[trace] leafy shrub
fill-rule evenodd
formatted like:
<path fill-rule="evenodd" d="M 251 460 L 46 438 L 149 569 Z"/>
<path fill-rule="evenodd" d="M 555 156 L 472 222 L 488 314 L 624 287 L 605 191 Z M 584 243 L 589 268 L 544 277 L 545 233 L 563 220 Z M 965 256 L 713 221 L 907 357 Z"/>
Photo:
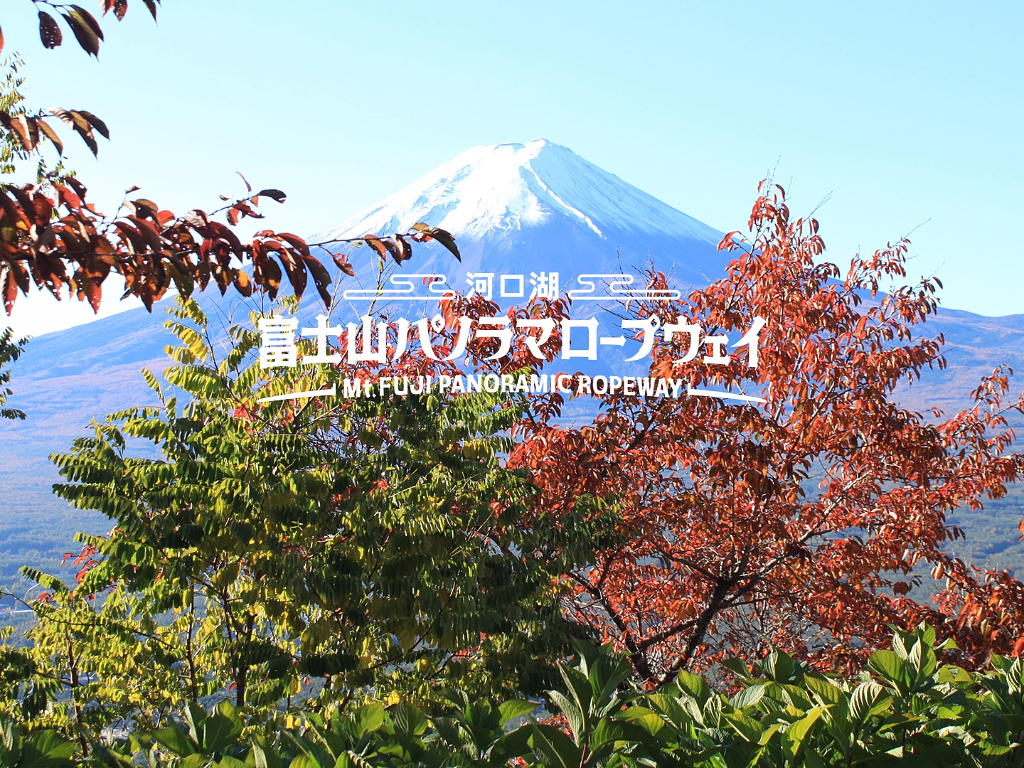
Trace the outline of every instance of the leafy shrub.
<path fill-rule="evenodd" d="M 631 686 L 629 661 L 607 648 L 582 647 L 575 663 L 561 666 L 562 687 L 548 692 L 548 704 L 557 716 L 545 719 L 538 702 L 514 700 L 499 702 L 454 693 L 446 713 L 431 716 L 405 701 L 388 706 L 376 701 L 324 715 L 296 710 L 281 713 L 269 723 L 259 723 L 226 701 L 210 712 L 190 705 L 179 720 L 154 730 L 139 730 L 113 746 L 91 744 L 86 756 L 73 741 L 51 730 L 33 732 L 9 718 L 0 718 L 3 766 L 146 765 L 156 768 L 354 768 L 423 766 L 433 768 L 518 766 L 528 768 L 606 768 L 653 766 L 725 768 L 757 766 L 1010 766 L 1021 757 L 1020 733 L 1024 720 L 1024 661 L 994 656 L 987 672 L 971 673 L 938 658 L 951 644 L 935 645 L 935 631 L 923 625 L 911 633 L 896 630 L 890 650 L 876 651 L 861 672 L 849 678 L 818 673 L 779 650 L 749 664 L 736 659 L 725 664 L 737 677 L 737 691 L 731 696 L 713 690 L 702 677 L 682 671 L 670 688 L 648 693 Z"/>

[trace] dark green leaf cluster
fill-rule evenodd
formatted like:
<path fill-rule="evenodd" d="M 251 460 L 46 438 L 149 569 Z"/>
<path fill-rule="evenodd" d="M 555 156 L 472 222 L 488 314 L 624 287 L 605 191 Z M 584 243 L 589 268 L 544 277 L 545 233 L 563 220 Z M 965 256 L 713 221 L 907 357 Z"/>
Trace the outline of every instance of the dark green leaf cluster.
<path fill-rule="evenodd" d="M 974 674 L 939 662 L 932 629 L 921 625 L 914 633 L 896 632 L 891 651 L 878 651 L 862 673 L 849 679 L 815 673 L 778 650 L 749 666 L 736 659 L 726 665 L 741 677 L 731 698 L 714 690 L 700 677 L 683 672 L 671 688 L 648 694 L 630 686 L 628 660 L 606 648 L 581 645 L 577 662 L 560 666 L 561 685 L 546 698 L 558 717 L 539 719 L 546 714 L 537 701 L 476 699 L 463 692 L 453 693 L 443 711 L 431 715 L 404 700 L 388 706 L 376 701 L 326 714 L 308 712 L 284 714 L 259 723 L 225 701 L 209 712 L 190 704 L 179 719 L 81 750 L 52 730 L 31 732 L 0 716 L 3 765 L 208 766 L 216 768 L 412 768 L 621 768 L 716 768 L 854 766 L 1009 766 L 1019 764 L 1024 716 L 1024 662 L 996 657 L 988 671 Z"/>
<path fill-rule="evenodd" d="M 11 372 L 4 369 L 20 357 L 24 350 L 24 345 L 28 339 L 13 340 L 13 330 L 6 327 L 0 334 L 0 418 L 13 420 L 18 419 L 24 420 L 26 416 L 24 412 L 17 409 L 4 407 L 8 398 L 14 392 L 7 386 L 11 377 Z"/>

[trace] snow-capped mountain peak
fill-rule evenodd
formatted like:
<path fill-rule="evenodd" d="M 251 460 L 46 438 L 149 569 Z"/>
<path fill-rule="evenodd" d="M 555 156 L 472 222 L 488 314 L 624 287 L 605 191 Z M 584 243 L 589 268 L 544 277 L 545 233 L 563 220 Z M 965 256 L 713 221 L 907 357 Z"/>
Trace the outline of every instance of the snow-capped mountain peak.
<path fill-rule="evenodd" d="M 374 206 L 335 227 L 315 235 L 315 239 L 356 236 L 369 232 L 383 233 L 400 232 L 419 220 L 447 230 L 460 240 L 513 236 L 523 229 L 551 224 L 560 220 L 586 229 L 595 236 L 608 240 L 611 233 L 648 233 L 717 242 L 721 234 L 592 164 L 566 148 L 541 138 L 524 144 L 513 143 L 473 147 Z"/>

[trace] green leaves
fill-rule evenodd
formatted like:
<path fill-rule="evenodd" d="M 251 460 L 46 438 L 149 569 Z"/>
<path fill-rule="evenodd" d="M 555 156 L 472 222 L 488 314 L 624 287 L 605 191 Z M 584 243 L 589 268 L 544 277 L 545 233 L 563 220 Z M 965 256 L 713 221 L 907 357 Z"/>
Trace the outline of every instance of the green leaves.
<path fill-rule="evenodd" d="M 529 714 L 536 710 L 537 704 L 527 701 L 515 700 L 503 702 L 499 705 L 499 724 L 504 727 L 509 721 Z"/>
<path fill-rule="evenodd" d="M 145 374 L 160 406 L 124 410 L 95 425 L 93 436 L 75 441 L 71 452 L 53 457 L 63 480 L 54 490 L 78 508 L 100 511 L 112 520 L 112 534 L 88 540 L 96 554 L 74 592 L 102 592 L 111 585 L 137 600 L 131 616 L 119 616 L 130 639 L 115 652 L 131 656 L 130 645 L 147 646 L 145 677 L 179 705 L 216 692 L 253 711 L 272 712 L 289 697 L 312 698 L 313 706 L 324 709 L 370 690 L 377 696 L 402 695 L 436 699 L 459 686 L 481 696 L 513 690 L 535 695 L 554 681 L 553 649 L 568 648 L 567 627 L 550 586 L 574 561 L 545 554 L 563 543 L 584 554 L 587 530 L 552 541 L 550 531 L 521 522 L 531 490 L 522 471 L 507 470 L 500 458 L 511 448 L 503 433 L 519 416 L 498 394 L 363 397 L 346 401 L 258 404 L 261 394 L 330 387 L 346 374 L 331 368 L 280 370 L 268 381 L 256 358 L 259 340 L 254 324 L 230 330 L 234 349 L 226 356 L 214 352 L 215 333 L 193 301 L 180 301 L 168 326 L 178 338 L 164 382 Z M 596 657 L 579 684 L 587 696 L 609 702 L 629 666 Z M 86 654 L 92 664 L 105 667 L 111 689 L 119 679 L 94 645 Z M 505 713 L 494 712 L 495 728 L 528 710 L 510 703 Z"/>
<path fill-rule="evenodd" d="M 0 765 L 11 768 L 69 768 L 80 763 L 74 759 L 76 752 L 75 744 L 52 730 L 43 730 L 25 734 L 16 721 L 0 712 Z"/>
<path fill-rule="evenodd" d="M 538 760 L 547 768 L 577 768 L 584 764 L 583 757 L 584 749 L 567 736 L 560 729 L 546 725 L 534 725 L 531 730 L 529 744 Z"/>
<path fill-rule="evenodd" d="M 872 681 L 868 681 L 860 684 L 855 690 L 850 700 L 849 708 L 850 716 L 857 724 L 861 724 L 870 717 L 888 710 L 892 703 L 892 699 L 885 694 L 885 689 L 880 685 Z"/>
<path fill-rule="evenodd" d="M 92 745 L 94 764 L 126 767 L 135 764 L 226 767 L 343 766 L 351 768 L 503 768 L 513 761 L 529 768 L 633 768 L 663 766 L 705 768 L 893 765 L 895 760 L 920 766 L 1005 765 L 1019 745 L 1016 739 L 1024 717 L 1020 697 L 1024 663 L 998 658 L 987 675 L 934 674 L 964 681 L 930 689 L 920 681 L 910 710 L 894 711 L 900 704 L 891 687 L 875 680 L 832 678 L 805 672 L 799 685 L 754 677 L 730 700 L 691 679 L 672 693 L 643 693 L 619 676 L 623 655 L 581 644 L 579 658 L 561 667 L 563 685 L 548 696 L 568 722 L 571 734 L 553 722 L 530 720 L 513 728 L 512 721 L 533 711 L 533 702 L 472 697 L 463 690 L 450 692 L 450 704 L 426 711 L 404 699 L 385 707 L 379 701 L 318 713 L 312 706 L 259 719 L 222 701 L 210 712 L 190 703 L 162 727 L 149 730 L 143 727 L 115 746 Z M 49 729 L 30 733 L 0 714 L 0 762 L 4 765 L 63 766 L 87 763 L 71 740 Z M 910 660 L 916 641 L 931 649 L 921 634 L 908 634 L 899 645 Z"/>
<path fill-rule="evenodd" d="M 868 661 L 868 667 L 880 677 L 902 691 L 907 691 L 909 682 L 904 662 L 896 652 L 887 650 L 879 650 L 872 654 Z"/>
<path fill-rule="evenodd" d="M 191 704 L 184 710 L 184 720 L 156 730 L 138 732 L 132 735 L 130 750 L 115 750 L 110 752 L 112 759 L 128 760 L 133 752 L 144 757 L 149 764 L 163 765 L 167 755 L 180 760 L 173 763 L 184 768 L 205 768 L 210 765 L 219 768 L 244 768 L 247 764 L 241 759 L 251 752 L 252 764 L 262 762 L 264 766 L 281 765 L 280 757 L 267 748 L 265 739 L 256 739 L 246 745 L 241 738 L 245 724 L 230 703 L 222 700 L 210 714 L 197 705 Z"/>
<path fill-rule="evenodd" d="M 902 698 L 935 684 L 934 676 L 938 667 L 937 657 L 932 645 L 935 638 L 934 631 L 928 628 L 921 627 L 914 633 L 907 633 L 896 629 L 893 641 L 893 650 L 878 650 L 868 660 L 868 668 L 898 693 Z"/>
<path fill-rule="evenodd" d="M 0 419 L 23 420 L 27 417 L 23 411 L 4 407 L 12 391 L 7 385 L 12 377 L 9 369 L 5 370 L 11 363 L 16 361 L 23 353 L 27 339 L 13 340 L 13 332 L 9 327 L 0 332 Z"/>

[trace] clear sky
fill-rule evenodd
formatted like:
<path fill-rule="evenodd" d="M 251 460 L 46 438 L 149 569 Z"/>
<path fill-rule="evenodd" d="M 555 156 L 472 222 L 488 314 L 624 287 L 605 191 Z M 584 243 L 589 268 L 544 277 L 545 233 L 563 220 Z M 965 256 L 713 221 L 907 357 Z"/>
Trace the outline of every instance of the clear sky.
<path fill-rule="evenodd" d="M 64 48 L 48 52 L 40 45 L 31 1 L 8 0 L 1 20 L 7 48 L 25 56 L 29 105 L 87 108 L 106 120 L 113 134 L 96 161 L 69 136 L 71 162 L 103 208 L 111 208 L 131 183 L 171 210 L 216 206 L 218 193 L 239 192 L 238 169 L 258 187 L 279 187 L 290 195 L 265 224 L 304 235 L 343 220 L 473 145 L 548 138 L 718 230 L 743 227 L 759 180 L 772 168 L 801 215 L 832 195 L 817 213 L 830 258 L 845 267 L 855 250 L 871 251 L 914 230 L 909 279 L 936 273 L 944 283 L 943 304 L 988 315 L 1024 313 L 1024 278 L 1014 237 L 1024 203 L 1024 85 L 1024 3 L 869 3 L 497 2 L 339 2 L 239 0 L 165 0 L 156 26 L 137 0 L 122 25 L 109 18 L 98 63 L 85 55 L 67 33 Z M 15 328 L 35 333 L 88 316 L 57 313 L 53 300 L 43 296 L 15 307 Z"/>

